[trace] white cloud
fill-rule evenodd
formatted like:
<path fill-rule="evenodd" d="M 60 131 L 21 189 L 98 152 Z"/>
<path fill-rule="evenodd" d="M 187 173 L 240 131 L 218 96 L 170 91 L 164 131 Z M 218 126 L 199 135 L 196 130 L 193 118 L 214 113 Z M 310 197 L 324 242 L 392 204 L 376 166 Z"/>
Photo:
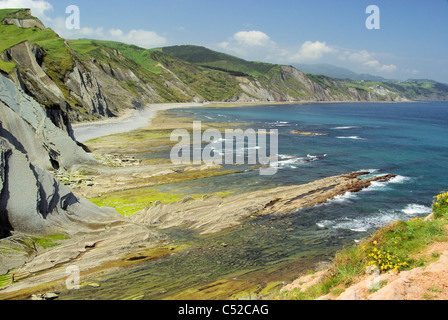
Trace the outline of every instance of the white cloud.
<path fill-rule="evenodd" d="M 52 20 L 45 13 L 53 10 L 53 6 L 49 2 L 42 0 L 0 0 L 0 9 L 23 8 L 27 8 L 31 9 L 33 15 L 40 19 L 44 23 Z"/>
<path fill-rule="evenodd" d="M 120 29 L 113 29 L 105 30 L 101 27 L 96 28 L 82 27 L 76 31 L 76 29 L 70 30 L 66 28 L 65 19 L 61 17 L 55 18 L 51 26 L 61 37 L 69 39 L 89 38 L 101 40 L 108 40 L 132 44 L 145 48 L 151 48 L 165 45 L 167 43 L 167 39 L 152 31 L 142 30 L 137 30 L 133 29 L 126 33 Z"/>
<path fill-rule="evenodd" d="M 338 60 L 349 62 L 353 67 L 353 69 L 362 68 L 366 72 L 371 72 L 390 73 L 394 72 L 398 70 L 397 66 L 393 64 L 387 65 L 382 63 L 376 58 L 377 54 L 364 50 L 345 50 L 340 53 Z"/>
<path fill-rule="evenodd" d="M 224 49 L 227 49 L 229 47 L 230 43 L 226 41 L 219 43 L 218 46 Z"/>
<path fill-rule="evenodd" d="M 269 36 L 264 33 L 260 31 L 241 31 L 234 34 L 233 39 L 240 44 L 250 46 L 260 46 L 260 47 L 273 45 L 274 43 L 271 41 Z"/>
<path fill-rule="evenodd" d="M 376 67 L 380 65 L 380 62 L 377 60 L 371 60 L 364 62 L 364 65 L 370 67 Z"/>
<path fill-rule="evenodd" d="M 152 31 L 142 30 L 135 30 L 135 29 L 128 32 L 129 33 L 123 33 L 120 29 L 121 33 L 120 37 L 112 34 L 113 38 L 121 42 L 133 44 L 146 48 L 151 48 L 165 45 L 167 42 L 166 38 L 163 37 Z M 117 30 L 114 30 L 115 34 L 116 34 Z"/>
<path fill-rule="evenodd" d="M 385 72 L 389 73 L 393 72 L 397 70 L 397 66 L 395 65 L 392 64 L 388 65 L 382 65 L 379 69 L 380 72 Z"/>
<path fill-rule="evenodd" d="M 268 35 L 261 31 L 251 30 L 253 31 L 240 31 L 236 33 L 227 40 L 222 42 L 218 44 L 218 47 L 228 52 L 231 52 L 240 56 L 244 58 L 248 58 L 254 60 L 259 59 L 263 60 L 278 49 L 276 43 L 270 39 Z"/>
<path fill-rule="evenodd" d="M 314 41 L 316 42 L 309 41 L 305 41 L 297 52 L 289 57 L 289 60 L 293 62 L 301 62 L 312 61 L 322 59 L 325 55 L 338 52 L 337 50 L 327 45 L 326 42 Z"/>
<path fill-rule="evenodd" d="M 348 59 L 349 61 L 362 63 L 363 62 L 373 61 L 375 60 L 369 60 L 373 58 L 373 54 L 365 50 L 361 50 L 359 51 L 352 52 L 348 54 Z"/>

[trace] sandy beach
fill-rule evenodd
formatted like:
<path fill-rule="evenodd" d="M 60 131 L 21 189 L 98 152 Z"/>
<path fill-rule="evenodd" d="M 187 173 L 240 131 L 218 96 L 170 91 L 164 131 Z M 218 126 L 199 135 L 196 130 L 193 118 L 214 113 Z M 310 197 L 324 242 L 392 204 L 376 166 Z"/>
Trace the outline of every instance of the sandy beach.
<path fill-rule="evenodd" d="M 83 123 L 76 123 L 72 125 L 75 137 L 79 142 L 83 142 L 100 137 L 115 134 L 128 132 L 151 125 L 152 121 L 159 111 L 181 108 L 220 107 L 233 108 L 247 106 L 273 105 L 296 104 L 323 103 L 323 102 L 305 101 L 285 101 L 283 102 L 216 102 L 194 103 L 178 103 L 156 104 L 149 104 L 146 108 L 139 110 L 133 110 L 129 109 L 125 111 L 117 117 Z M 325 102 L 326 103 L 337 103 L 335 102 Z"/>
<path fill-rule="evenodd" d="M 152 104 L 141 110 L 128 110 L 118 117 L 86 123 L 73 124 L 74 135 L 79 142 L 83 142 L 103 136 L 128 132 L 150 125 L 152 120 L 156 115 L 158 111 L 178 108 L 199 107 L 208 105 L 208 103 L 176 103 L 172 104 Z"/>

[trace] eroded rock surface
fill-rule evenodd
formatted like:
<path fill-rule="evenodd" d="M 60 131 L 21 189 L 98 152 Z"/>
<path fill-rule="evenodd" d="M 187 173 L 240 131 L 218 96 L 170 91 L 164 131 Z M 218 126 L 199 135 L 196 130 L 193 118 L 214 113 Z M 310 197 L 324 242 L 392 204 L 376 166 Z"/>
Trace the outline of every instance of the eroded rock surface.
<path fill-rule="evenodd" d="M 326 178 L 302 185 L 294 186 L 289 186 L 231 196 L 223 198 L 214 196 L 198 200 L 187 198 L 179 202 L 167 204 L 158 203 L 133 215 L 131 219 L 137 223 L 150 226 L 156 226 L 163 228 L 185 225 L 193 229 L 200 229 L 204 234 L 216 232 L 240 224 L 242 219 L 252 216 L 270 214 L 284 214 L 302 208 L 324 203 L 337 196 L 350 192 L 357 192 L 369 186 L 374 181 L 388 181 L 396 175 L 385 175 L 363 180 L 358 177 L 369 173 L 367 172 L 357 172 L 350 174 Z"/>

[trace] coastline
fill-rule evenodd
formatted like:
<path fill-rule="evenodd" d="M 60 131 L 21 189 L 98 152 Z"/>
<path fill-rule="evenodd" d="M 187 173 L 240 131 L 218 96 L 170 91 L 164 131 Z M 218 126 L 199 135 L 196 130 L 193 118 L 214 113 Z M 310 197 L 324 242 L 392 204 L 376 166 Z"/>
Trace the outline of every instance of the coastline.
<path fill-rule="evenodd" d="M 302 101 L 274 101 L 270 102 L 266 101 L 252 102 L 215 102 L 193 103 L 171 103 L 149 104 L 144 108 L 140 110 L 128 109 L 116 117 L 112 118 L 72 124 L 75 136 L 79 142 L 83 142 L 104 136 L 113 134 L 124 133 L 150 125 L 152 120 L 156 116 L 158 111 L 161 111 L 180 108 L 216 108 L 220 107 L 233 108 L 256 106 L 273 105 L 311 104 L 350 103 L 407 103 L 416 102 L 411 100 L 407 101 L 312 101 L 304 100 Z"/>
<path fill-rule="evenodd" d="M 202 107 L 207 105 L 207 103 L 202 104 L 194 103 L 177 103 L 175 104 L 152 104 L 140 110 L 136 110 L 128 109 L 122 114 L 115 118 L 111 118 L 84 123 L 77 123 L 72 125 L 76 139 L 80 142 L 85 142 L 89 140 L 109 135 L 128 132 L 151 125 L 151 121 L 156 117 L 158 111 L 167 110 L 177 108 L 181 108 Z"/>
<path fill-rule="evenodd" d="M 85 234 L 76 235 L 57 246 L 41 251 L 23 266 L 13 271 L 16 277 L 16 282 L 0 289 L 0 299 L 27 299 L 51 292 L 65 292 L 66 266 L 74 265 L 81 269 L 81 286 L 96 286 L 95 279 L 151 260 L 169 256 L 182 251 L 189 247 L 181 243 L 172 244 L 171 239 L 160 238 L 157 232 L 150 231 L 147 227 L 156 226 L 159 230 L 187 225 L 190 229 L 198 229 L 202 235 L 215 234 L 231 230 L 251 218 L 259 217 L 266 214 L 282 215 L 285 204 L 289 210 L 295 210 L 324 203 L 338 195 L 348 192 L 356 192 L 368 187 L 375 179 L 389 179 L 393 176 L 380 177 L 367 181 L 361 181 L 358 177 L 369 172 L 356 172 L 350 174 L 326 178 L 305 185 L 282 187 L 243 194 L 233 197 L 223 198 L 216 196 L 199 199 L 183 199 L 168 205 L 155 205 L 147 211 L 142 211 L 127 219 L 117 221 L 105 229 Z M 177 219 L 179 210 L 184 212 L 182 220 Z M 209 210 L 210 206 L 214 208 L 213 215 Z M 160 218 L 165 223 L 159 224 Z"/>
<path fill-rule="evenodd" d="M 349 249 L 339 251 L 329 268 L 323 268 L 313 273 L 302 276 L 284 286 L 276 293 L 268 297 L 277 299 L 280 295 L 289 300 L 305 299 L 310 300 L 367 301 L 376 301 L 387 300 L 391 301 L 416 300 L 448 300 L 448 293 L 444 290 L 448 285 L 448 252 L 447 223 L 443 222 L 444 218 L 438 217 L 433 212 L 425 217 L 404 221 L 396 221 L 381 228 L 368 238 Z M 423 241 L 423 245 L 412 256 L 420 260 L 420 265 L 403 270 L 378 271 L 377 273 L 369 272 L 373 269 L 364 261 L 365 265 L 361 266 L 363 270 L 359 273 L 341 283 L 334 281 L 335 285 L 332 290 L 313 296 L 320 291 L 319 286 L 329 279 L 337 277 L 337 265 L 341 260 L 353 258 L 353 252 L 365 252 L 367 246 L 376 248 L 388 232 L 393 233 L 409 224 L 411 229 L 416 227 L 423 228 L 425 224 L 430 224 L 430 229 L 439 226 L 443 236 L 439 237 L 432 235 L 431 241 Z M 409 236 L 408 242 L 415 241 Z M 405 242 L 400 246 L 407 246 Z"/>
<path fill-rule="evenodd" d="M 89 279 L 98 275 L 111 272 L 153 259 L 173 254 L 182 248 L 170 246 L 162 239 L 157 239 L 156 235 L 148 232 L 141 222 L 133 222 L 125 219 L 111 228 L 114 232 L 101 232 L 93 236 L 102 240 L 93 241 L 89 239 L 73 237 L 62 246 L 42 252 L 34 263 L 33 273 L 39 272 L 40 285 L 46 289 L 39 288 L 36 292 L 41 292 L 62 288 L 66 277 L 60 267 L 75 262 L 85 261 L 85 271 L 81 282 L 88 283 Z M 29 275 L 5 290 L 0 289 L 0 299 L 4 293 L 8 298 L 29 297 L 35 285 L 36 278 Z M 291 191 L 286 189 L 273 191 L 269 190 L 252 194 L 256 200 L 256 206 L 260 206 L 260 212 L 267 208 L 272 209 L 276 204 L 279 205 L 283 202 L 276 200 L 282 192 Z M 217 225 L 205 220 L 195 222 L 202 227 L 207 224 L 211 233 L 234 227 L 240 224 L 242 220 L 258 213 L 245 210 L 245 213 L 234 216 L 232 221 L 225 221 L 225 224 Z M 162 105 L 160 110 L 155 111 L 147 128 L 167 128 L 165 122 L 162 127 L 159 122 L 154 125 L 158 111 L 178 108 L 179 104 L 173 105 Z M 290 196 L 285 197 L 283 203 L 287 203 L 296 198 L 308 200 L 295 190 Z M 233 202 L 233 208 L 239 208 L 247 195 L 243 195 L 238 201 L 231 200 L 225 200 L 224 204 Z M 165 254 L 151 255 L 142 252 L 160 249 L 165 245 Z M 117 168 L 123 170 L 126 175 L 141 171 L 137 165 L 135 168 Z M 334 181 L 315 187 L 314 191 L 318 191 L 335 185 Z M 65 258 L 58 258 L 53 265 L 47 263 L 48 257 L 62 255 Z M 331 198 L 330 193 L 322 196 L 320 201 L 324 202 Z M 141 260 L 137 259 L 131 264 L 126 260 L 143 255 Z M 162 173 L 158 176 L 162 179 L 174 173 L 170 172 Z M 181 199 L 181 205 L 194 203 Z M 100 259 L 91 259 L 96 254 L 103 257 Z M 105 257 L 104 252 L 114 253 Z M 344 193 L 348 189 L 341 189 L 340 192 Z M 264 196 L 271 192 L 271 197 Z M 130 231 L 136 227 L 137 232 Z M 198 213 L 192 210 L 193 216 Z M 294 209 L 301 208 L 298 204 Z M 132 236 L 132 241 L 126 238 Z M 150 174 L 147 178 L 154 178 Z M 163 165 L 161 169 L 167 169 Z M 307 189 L 307 193 L 313 192 Z M 84 243 L 80 247 L 79 242 Z M 71 254 L 61 253 L 65 251 Z M 222 198 L 218 203 L 221 205 Z M 90 259 L 85 260 L 86 256 Z M 55 286 L 54 281 L 58 282 Z"/>

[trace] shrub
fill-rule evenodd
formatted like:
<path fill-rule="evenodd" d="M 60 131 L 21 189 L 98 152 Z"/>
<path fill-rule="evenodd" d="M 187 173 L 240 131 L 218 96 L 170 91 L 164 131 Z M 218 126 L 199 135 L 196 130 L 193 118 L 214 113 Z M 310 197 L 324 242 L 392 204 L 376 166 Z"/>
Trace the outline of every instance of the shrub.
<path fill-rule="evenodd" d="M 432 206 L 435 218 L 439 218 L 448 217 L 448 192 L 443 192 L 435 197 L 435 200 Z"/>

